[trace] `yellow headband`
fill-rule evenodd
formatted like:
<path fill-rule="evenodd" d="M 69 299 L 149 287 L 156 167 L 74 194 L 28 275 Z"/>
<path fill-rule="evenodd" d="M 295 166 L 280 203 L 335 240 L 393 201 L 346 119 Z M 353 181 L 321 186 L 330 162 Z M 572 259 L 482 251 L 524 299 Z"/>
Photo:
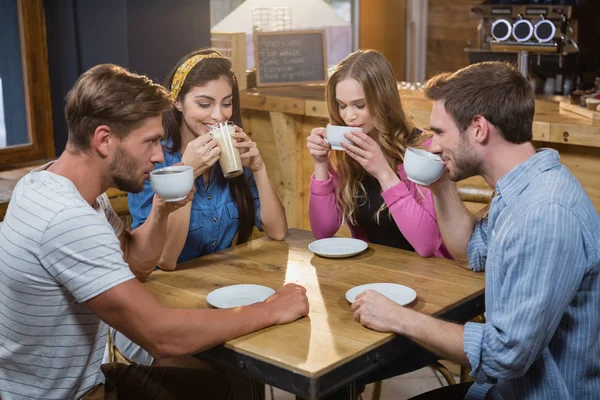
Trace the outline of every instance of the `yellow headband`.
<path fill-rule="evenodd" d="M 201 54 L 188 58 L 184 63 L 180 65 L 174 75 L 171 87 L 171 94 L 174 100 L 177 100 L 177 96 L 178 96 L 182 86 L 190 70 L 202 60 L 206 58 L 224 58 L 221 54 L 217 53 L 210 53 L 208 54 Z"/>

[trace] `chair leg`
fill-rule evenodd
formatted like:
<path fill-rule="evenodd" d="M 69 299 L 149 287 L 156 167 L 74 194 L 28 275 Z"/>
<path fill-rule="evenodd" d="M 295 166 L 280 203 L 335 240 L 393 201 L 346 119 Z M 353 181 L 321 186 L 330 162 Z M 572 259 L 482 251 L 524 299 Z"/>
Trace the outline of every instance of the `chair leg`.
<path fill-rule="evenodd" d="M 470 376 L 471 368 L 463 366 L 461 366 L 460 369 L 460 383 L 472 382 L 473 381 L 471 377 Z"/>
<path fill-rule="evenodd" d="M 455 386 L 456 382 L 450 371 L 443 365 L 442 365 L 439 361 L 432 365 L 432 368 L 436 370 L 441 373 L 447 382 L 449 386 L 454 384 Z"/>
<path fill-rule="evenodd" d="M 372 400 L 379 400 L 381 396 L 382 386 L 383 381 L 376 381 L 374 384 L 373 392 L 372 396 Z"/>

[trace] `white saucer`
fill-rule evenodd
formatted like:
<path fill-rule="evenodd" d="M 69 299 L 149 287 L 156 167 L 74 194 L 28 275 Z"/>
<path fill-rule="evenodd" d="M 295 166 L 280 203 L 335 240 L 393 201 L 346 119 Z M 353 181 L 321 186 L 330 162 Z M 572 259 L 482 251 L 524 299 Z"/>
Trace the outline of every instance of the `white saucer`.
<path fill-rule="evenodd" d="M 362 240 L 351 238 L 342 238 L 334 237 L 332 238 L 327 238 L 314 241 L 307 246 L 312 252 L 320 256 L 330 258 L 344 258 L 356 255 L 362 252 L 368 248 L 368 244 Z"/>
<path fill-rule="evenodd" d="M 354 287 L 347 291 L 346 298 L 351 304 L 355 301 L 356 296 L 368 289 L 374 290 L 387 297 L 393 301 L 401 305 L 405 305 L 409 304 L 415 300 L 417 296 L 416 292 L 412 289 L 404 285 L 389 283 L 375 283 L 371 284 L 367 284 Z"/>
<path fill-rule="evenodd" d="M 266 286 L 250 284 L 240 284 L 238 285 L 233 285 L 220 288 L 209 293 L 206 298 L 207 302 L 212 306 L 216 308 L 232 308 L 241 306 L 245 306 L 264 301 L 273 294 L 276 292 L 274 290 Z"/>

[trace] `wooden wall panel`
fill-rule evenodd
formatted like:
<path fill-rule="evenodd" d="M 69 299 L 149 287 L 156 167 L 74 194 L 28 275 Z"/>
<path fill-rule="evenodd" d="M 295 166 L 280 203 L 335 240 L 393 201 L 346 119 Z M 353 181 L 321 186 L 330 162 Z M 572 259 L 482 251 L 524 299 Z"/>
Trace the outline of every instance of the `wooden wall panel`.
<path fill-rule="evenodd" d="M 470 9 L 479 2 L 472 0 L 428 0 L 427 58 L 426 77 L 428 78 L 440 72 L 452 72 L 470 64 L 468 56 L 464 51 L 464 47 L 469 47 L 468 42 L 476 40 L 478 19 L 471 17 Z"/>
<path fill-rule="evenodd" d="M 374 49 L 384 54 L 389 61 L 393 68 L 398 81 L 405 80 L 405 54 L 406 32 L 406 0 L 369 0 L 360 2 L 359 27 L 360 34 L 359 45 L 360 49 Z"/>

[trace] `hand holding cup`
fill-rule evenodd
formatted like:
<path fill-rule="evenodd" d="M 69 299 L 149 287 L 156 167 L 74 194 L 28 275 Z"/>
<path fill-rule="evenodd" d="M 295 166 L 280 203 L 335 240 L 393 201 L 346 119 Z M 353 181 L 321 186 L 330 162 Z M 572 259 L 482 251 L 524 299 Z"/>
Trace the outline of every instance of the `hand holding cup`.
<path fill-rule="evenodd" d="M 234 145 L 239 151 L 243 166 L 250 168 L 254 172 L 260 170 L 264 165 L 263 161 L 257 146 L 243 130 L 239 127 L 235 125 L 235 133 L 232 137 L 238 141 Z"/>
<path fill-rule="evenodd" d="M 331 149 L 330 145 L 326 139 L 326 132 L 325 128 L 313 128 L 310 134 L 307 138 L 307 147 L 311 155 L 316 163 L 327 163 L 329 160 L 329 153 Z"/>
<path fill-rule="evenodd" d="M 192 167 L 194 178 L 196 178 L 212 167 L 220 157 L 221 149 L 217 146 L 217 142 L 209 135 L 204 135 L 200 136 L 188 143 L 182 157 L 183 164 Z"/>

